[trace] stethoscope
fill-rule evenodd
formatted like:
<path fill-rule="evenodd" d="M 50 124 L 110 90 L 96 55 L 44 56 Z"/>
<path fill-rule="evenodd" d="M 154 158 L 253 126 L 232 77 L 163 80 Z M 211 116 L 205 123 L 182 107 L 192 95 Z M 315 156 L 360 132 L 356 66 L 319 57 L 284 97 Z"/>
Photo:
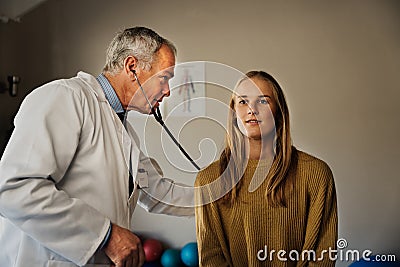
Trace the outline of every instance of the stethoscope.
<path fill-rule="evenodd" d="M 194 161 L 172 134 L 164 122 L 162 118 L 161 111 L 160 113 L 159 107 L 155 108 L 153 106 L 146 95 L 142 86 L 137 76 L 136 71 L 133 69 L 131 70 L 145 98 L 151 109 L 152 113 L 156 120 L 164 129 L 180 150 L 193 165 L 197 170 L 200 170 L 200 168 Z"/>

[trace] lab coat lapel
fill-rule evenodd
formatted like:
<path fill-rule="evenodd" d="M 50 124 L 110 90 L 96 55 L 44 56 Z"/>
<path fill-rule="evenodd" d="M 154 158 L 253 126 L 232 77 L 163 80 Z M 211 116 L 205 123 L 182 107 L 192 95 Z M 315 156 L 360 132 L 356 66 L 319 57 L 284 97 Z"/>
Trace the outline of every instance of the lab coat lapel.
<path fill-rule="evenodd" d="M 131 141 L 131 149 L 130 153 L 131 163 L 131 169 L 130 169 L 134 182 L 135 185 L 137 175 L 139 162 L 140 158 L 140 144 L 138 141 L 136 134 L 133 129 L 129 123 L 130 122 L 126 122 L 127 124 L 128 137 Z"/>
<path fill-rule="evenodd" d="M 120 139 L 122 144 L 122 148 L 125 160 L 126 165 L 129 171 L 130 171 L 130 162 L 131 158 L 130 157 L 131 155 L 132 143 L 128 134 L 125 128 L 122 124 L 123 123 L 119 123 L 120 126 L 118 132 L 121 133 Z M 114 118 L 117 117 L 117 116 L 114 112 Z"/>

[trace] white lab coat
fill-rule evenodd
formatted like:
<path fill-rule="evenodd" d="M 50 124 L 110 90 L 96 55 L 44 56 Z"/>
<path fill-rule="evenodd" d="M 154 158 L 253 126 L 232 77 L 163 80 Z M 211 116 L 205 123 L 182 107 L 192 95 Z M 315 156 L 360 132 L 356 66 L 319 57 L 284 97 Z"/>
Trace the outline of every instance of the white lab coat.
<path fill-rule="evenodd" d="M 93 76 L 80 72 L 75 78 L 54 81 L 35 90 L 27 96 L 15 118 L 15 129 L 0 162 L 0 267 L 17 266 L 110 266 L 110 262 L 103 251 L 96 251 L 106 234 L 110 221 L 126 228 L 130 228 L 130 219 L 138 199 L 141 206 L 150 211 L 175 215 L 194 215 L 192 188 L 177 186 L 170 180 L 161 177 L 148 159 L 140 151 L 136 136 L 130 124 L 125 128 L 107 101 L 101 87 Z M 129 166 L 135 183 L 135 191 L 129 196 L 128 184 Z M 139 179 L 142 189 L 138 191 Z M 166 203 L 157 201 L 166 199 Z M 171 204 L 176 203 L 178 207 Z"/>

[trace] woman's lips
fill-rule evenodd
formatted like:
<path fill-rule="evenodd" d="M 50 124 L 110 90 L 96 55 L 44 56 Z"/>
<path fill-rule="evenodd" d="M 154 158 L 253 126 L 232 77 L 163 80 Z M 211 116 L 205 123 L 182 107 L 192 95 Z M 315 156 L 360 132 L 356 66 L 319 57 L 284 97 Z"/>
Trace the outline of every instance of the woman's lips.
<path fill-rule="evenodd" d="M 252 125 L 252 124 L 256 125 L 260 123 L 262 121 L 254 119 L 250 119 L 245 121 L 247 125 L 248 124 Z"/>

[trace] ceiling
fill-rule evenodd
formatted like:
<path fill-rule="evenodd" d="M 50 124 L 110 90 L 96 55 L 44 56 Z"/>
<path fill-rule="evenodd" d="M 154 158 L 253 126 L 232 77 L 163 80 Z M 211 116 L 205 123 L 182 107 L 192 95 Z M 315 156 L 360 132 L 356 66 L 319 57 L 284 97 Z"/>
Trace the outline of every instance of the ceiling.
<path fill-rule="evenodd" d="M 0 20 L 4 23 L 6 23 L 11 20 L 14 21 L 20 21 L 20 18 L 27 13 L 35 8 L 39 5 L 46 0 L 0 0 Z"/>

